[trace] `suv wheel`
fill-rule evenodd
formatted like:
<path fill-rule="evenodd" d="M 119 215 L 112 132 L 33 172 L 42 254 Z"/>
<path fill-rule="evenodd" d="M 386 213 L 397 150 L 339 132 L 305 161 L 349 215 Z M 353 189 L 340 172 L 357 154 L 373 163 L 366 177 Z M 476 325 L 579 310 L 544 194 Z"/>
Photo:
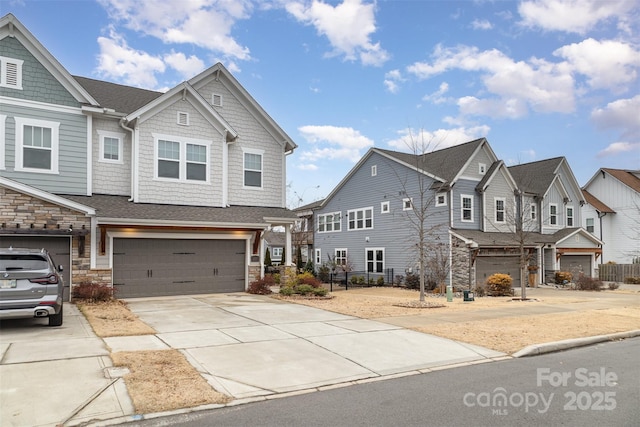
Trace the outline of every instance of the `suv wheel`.
<path fill-rule="evenodd" d="M 64 305 L 62 305 L 58 314 L 56 314 L 49 316 L 49 321 L 48 326 L 61 326 L 63 322 L 63 309 Z"/>

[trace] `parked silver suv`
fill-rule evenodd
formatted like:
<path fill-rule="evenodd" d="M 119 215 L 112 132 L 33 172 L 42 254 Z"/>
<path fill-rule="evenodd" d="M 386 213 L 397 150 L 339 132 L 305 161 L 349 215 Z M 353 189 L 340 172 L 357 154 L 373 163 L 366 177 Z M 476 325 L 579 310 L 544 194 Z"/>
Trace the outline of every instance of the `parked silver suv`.
<path fill-rule="evenodd" d="M 0 248 L 0 319 L 13 319 L 39 317 L 48 317 L 49 326 L 60 326 L 63 322 L 63 279 L 61 274 L 62 266 L 56 267 L 48 252 L 44 249 L 39 250 L 35 249 Z"/>

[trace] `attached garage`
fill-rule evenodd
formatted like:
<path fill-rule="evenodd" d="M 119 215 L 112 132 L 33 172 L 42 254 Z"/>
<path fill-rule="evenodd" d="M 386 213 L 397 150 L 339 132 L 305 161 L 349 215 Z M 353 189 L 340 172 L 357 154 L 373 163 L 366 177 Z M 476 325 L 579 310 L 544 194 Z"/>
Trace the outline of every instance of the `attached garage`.
<path fill-rule="evenodd" d="M 476 281 L 479 283 L 486 283 L 487 278 L 496 273 L 509 274 L 513 279 L 513 287 L 520 287 L 520 281 L 519 256 L 478 256 L 476 259 Z"/>
<path fill-rule="evenodd" d="M 572 273 L 575 278 L 578 274 L 582 273 L 590 278 L 591 276 L 592 267 L 591 262 L 591 255 L 562 255 L 560 258 L 560 267 L 561 271 L 567 271 Z"/>
<path fill-rule="evenodd" d="M 245 290 L 246 276 L 246 240 L 164 239 L 139 238 L 113 238 L 113 284 L 118 298 L 197 294 L 229 292 L 241 292 Z"/>
<path fill-rule="evenodd" d="M 71 241 L 69 236 L 61 236 L 57 237 L 49 236 L 35 236 L 11 235 L 9 236 L 0 236 L 0 247 L 9 247 L 9 246 L 34 249 L 38 249 L 45 248 L 50 254 L 55 264 L 63 266 L 63 276 L 65 285 L 64 292 L 64 301 L 69 301 L 71 280 Z"/>

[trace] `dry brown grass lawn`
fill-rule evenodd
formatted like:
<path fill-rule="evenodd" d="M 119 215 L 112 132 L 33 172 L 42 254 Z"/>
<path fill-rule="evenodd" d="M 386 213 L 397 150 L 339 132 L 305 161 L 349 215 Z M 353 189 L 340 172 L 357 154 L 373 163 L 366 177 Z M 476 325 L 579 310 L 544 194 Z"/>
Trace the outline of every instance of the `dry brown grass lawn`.
<path fill-rule="evenodd" d="M 230 401 L 230 397 L 215 391 L 179 351 L 174 350 L 119 352 L 110 354 L 114 365 L 128 368 L 129 372 L 123 377 L 137 414 L 159 412 L 208 404 L 221 404 Z M 87 319 L 98 337 L 131 336 L 155 334 L 155 330 L 143 322 L 131 312 L 123 301 L 116 300 L 109 302 L 87 303 L 76 303 L 79 309 Z"/>
<path fill-rule="evenodd" d="M 517 302 L 510 297 L 490 297 L 476 298 L 474 302 L 465 302 L 459 297 L 448 303 L 444 297 L 427 297 L 427 302 L 445 304 L 440 308 L 404 308 L 402 304 L 419 299 L 416 291 L 397 288 L 364 288 L 332 293 L 333 298 L 321 300 L 293 300 L 293 302 L 367 319 L 381 319 L 393 317 L 415 316 L 410 328 L 418 331 L 485 347 L 510 354 L 534 344 L 620 332 L 640 329 L 640 293 L 632 291 L 613 291 L 622 298 L 628 298 L 629 303 L 605 309 L 585 309 L 589 302 L 596 300 L 606 292 L 585 292 L 547 289 L 543 290 L 534 289 L 529 291 L 529 295 L 535 301 Z M 496 314 L 492 319 L 492 312 L 496 313 L 506 308 L 513 309 L 515 304 L 541 304 L 552 307 L 562 305 L 575 311 L 549 314 L 531 314 L 527 312 L 526 306 L 522 306 L 521 315 L 513 314 L 506 316 Z M 482 312 L 482 317 L 465 322 L 465 313 Z M 539 295 L 545 295 L 539 299 L 534 299 Z M 458 312 L 459 316 L 450 316 Z"/>
<path fill-rule="evenodd" d="M 179 351 L 175 350 L 155 351 L 116 352 L 111 355 L 114 365 L 127 367 L 131 373 L 125 375 L 124 380 L 134 405 L 136 412 L 141 414 L 173 410 L 214 403 L 224 403 L 229 402 L 231 398 L 214 390 L 186 359 Z"/>

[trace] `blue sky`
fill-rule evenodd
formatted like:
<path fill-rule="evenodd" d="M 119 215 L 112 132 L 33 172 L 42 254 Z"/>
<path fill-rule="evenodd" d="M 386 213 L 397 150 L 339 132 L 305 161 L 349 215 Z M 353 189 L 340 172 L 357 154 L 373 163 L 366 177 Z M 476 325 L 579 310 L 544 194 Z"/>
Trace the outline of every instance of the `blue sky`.
<path fill-rule="evenodd" d="M 640 170 L 640 3 L 636 0 L 528 0 L 524 1 L 330 0 L 0 0 L 0 15 L 12 12 L 72 74 L 156 90 L 167 90 L 220 60 L 300 147 L 287 159 L 288 205 L 293 208 L 326 196 L 371 146 L 409 152 L 410 141 L 427 142 L 429 149 L 438 149 L 486 136 L 498 157 L 510 165 L 565 155 L 580 185 L 584 185 L 600 167 Z"/>

